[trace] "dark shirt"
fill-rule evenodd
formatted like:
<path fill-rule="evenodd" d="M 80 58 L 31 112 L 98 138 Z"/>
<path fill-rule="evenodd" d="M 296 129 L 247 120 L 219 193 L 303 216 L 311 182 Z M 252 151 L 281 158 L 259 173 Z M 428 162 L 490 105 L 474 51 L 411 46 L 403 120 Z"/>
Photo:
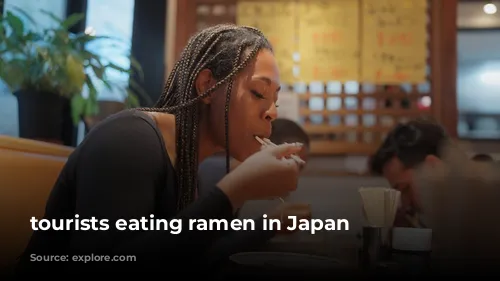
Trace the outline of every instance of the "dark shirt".
<path fill-rule="evenodd" d="M 177 195 L 175 171 L 167 153 L 162 135 L 152 118 L 143 112 L 132 110 L 127 110 L 107 118 L 92 130 L 70 156 L 57 181 L 48 199 L 44 219 L 73 219 L 77 213 L 80 220 L 87 218 L 108 219 L 109 231 L 35 231 L 18 266 L 18 273 L 62 272 L 70 270 L 76 272 L 111 271 L 115 273 L 147 270 L 151 272 L 162 271 L 167 266 L 170 272 L 180 270 L 186 266 L 207 267 L 233 253 L 246 250 L 250 245 L 241 242 L 251 233 L 239 232 L 203 231 L 188 231 L 188 219 L 233 219 L 233 209 L 226 195 L 215 186 L 182 211 L 177 212 Z M 118 231 L 115 227 L 115 220 L 149 218 L 152 213 L 155 218 L 172 219 L 182 219 L 183 231 L 179 234 L 171 234 L 169 230 L 143 231 Z M 52 263 L 30 262 L 31 254 L 44 255 L 67 254 L 71 260 L 73 255 L 132 255 L 136 255 L 136 260 L 129 262 L 56 262 Z M 262 238 L 269 239 L 274 233 L 261 231 Z M 240 238 L 233 236 L 238 233 Z"/>
<path fill-rule="evenodd" d="M 202 196 L 211 191 L 214 186 L 226 175 L 226 159 L 225 155 L 214 155 L 204 160 L 199 166 L 198 174 L 199 180 L 199 186 L 198 195 Z"/>

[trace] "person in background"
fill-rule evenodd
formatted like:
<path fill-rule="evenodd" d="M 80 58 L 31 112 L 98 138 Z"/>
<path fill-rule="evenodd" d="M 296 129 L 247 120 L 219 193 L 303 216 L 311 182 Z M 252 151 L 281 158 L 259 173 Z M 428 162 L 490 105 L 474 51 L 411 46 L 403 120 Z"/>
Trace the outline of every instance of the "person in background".
<path fill-rule="evenodd" d="M 222 254 L 232 252 L 233 243 L 220 242 L 226 232 L 216 231 L 190 230 L 190 221 L 202 219 L 232 220 L 235 212 L 247 201 L 282 196 L 296 189 L 299 166 L 289 155 L 301 152 L 302 146 L 292 144 L 262 149 L 254 136 L 269 137 L 277 113 L 276 104 L 280 87 L 280 78 L 277 63 L 270 43 L 258 29 L 223 23 L 207 28 L 194 35 L 187 44 L 169 76 L 162 94 L 154 107 L 126 110 L 109 117 L 95 126 L 69 157 L 47 201 L 44 219 L 59 221 L 63 219 L 107 219 L 110 227 L 106 230 L 92 229 L 85 231 L 35 231 L 19 263 L 16 273 L 36 276 L 66 274 L 65 279 L 84 273 L 93 274 L 113 273 L 129 277 L 129 273 L 160 273 L 176 274 L 180 271 L 192 277 L 198 274 L 210 276 L 204 269 L 211 267 L 203 257 L 213 253 Z M 210 192 L 197 196 L 198 164 L 211 155 L 225 150 L 242 164 L 213 184 Z M 144 231 L 131 229 L 119 230 L 114 227 L 118 219 L 129 220 L 150 219 L 153 214 L 155 219 L 180 220 L 183 231 L 177 234 L 168 229 Z M 32 262 L 32 254 L 49 256 L 60 255 L 134 255 L 137 259 L 132 262 Z M 185 266 L 189 266 L 189 273 L 184 272 Z"/>
<path fill-rule="evenodd" d="M 424 212 L 422 217 L 428 228 L 432 229 L 432 254 L 434 262 L 433 267 L 441 273 L 457 275 L 464 274 L 476 274 L 476 276 L 498 276 L 498 266 L 500 262 L 500 227 L 498 223 L 498 216 L 500 212 L 498 201 L 500 197 L 500 166 L 494 162 L 487 162 L 475 161 L 456 143 L 450 141 L 445 143 L 440 154 L 440 161 L 432 163 L 425 163 L 416 169 L 414 176 L 415 186 L 418 190 Z"/>
<path fill-rule="evenodd" d="M 443 127 L 433 121 L 422 119 L 416 119 L 404 124 L 400 124 L 391 130 L 383 143 L 371 158 L 370 163 L 370 170 L 375 174 L 383 176 L 389 183 L 391 187 L 401 192 L 401 207 L 398 211 L 394 225 L 404 227 L 418 227 L 423 223 L 420 219 L 421 206 L 417 191 L 414 187 L 414 173 L 416 168 L 424 163 L 434 163 L 439 161 L 441 145 L 448 139 Z"/>
<path fill-rule="evenodd" d="M 481 162 L 492 162 L 495 160 L 488 154 L 477 154 L 472 157 L 473 162 L 474 161 Z"/>
<path fill-rule="evenodd" d="M 302 159 L 307 163 L 309 157 L 310 151 L 310 139 L 307 133 L 298 123 L 292 120 L 282 118 L 278 118 L 272 122 L 272 133 L 270 139 L 274 144 L 293 143 L 297 142 L 303 144 L 303 148 L 298 155 Z M 302 165 L 301 168 L 305 168 Z"/>
<path fill-rule="evenodd" d="M 403 203 L 405 214 L 399 212 L 395 226 L 427 228 L 432 229 L 432 274 L 465 274 L 498 275 L 500 244 L 500 226 L 496 223 L 500 208 L 498 201 L 500 197 L 500 167 L 494 162 L 473 161 L 459 145 L 446 135 L 445 131 L 439 124 L 424 120 L 415 120 L 405 124 L 399 125 L 390 132 L 387 139 L 372 158 L 371 165 L 373 171 L 384 176 L 394 188 L 402 191 Z M 420 216 L 407 214 L 412 210 Z"/>

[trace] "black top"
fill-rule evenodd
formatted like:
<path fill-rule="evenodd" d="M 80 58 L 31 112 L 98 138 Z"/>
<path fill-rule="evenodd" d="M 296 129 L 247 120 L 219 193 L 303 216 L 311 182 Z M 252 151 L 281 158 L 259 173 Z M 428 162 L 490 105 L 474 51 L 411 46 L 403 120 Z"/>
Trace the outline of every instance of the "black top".
<path fill-rule="evenodd" d="M 250 250 L 271 238 L 275 232 L 262 230 L 261 223 L 256 222 L 257 231 L 238 232 L 204 231 L 188 231 L 188 219 L 233 219 L 233 210 L 230 202 L 224 193 L 215 186 L 184 210 L 177 212 L 177 195 L 175 171 L 166 152 L 165 144 L 161 133 L 150 116 L 142 112 L 134 110 L 126 110 L 108 118 L 95 127 L 69 157 L 51 193 L 46 206 L 44 219 L 72 219 L 78 214 L 80 220 L 87 218 L 108 219 L 109 230 L 105 231 L 35 231 L 25 253 L 21 258 L 20 269 L 52 270 L 54 266 L 60 271 L 64 265 L 65 269 L 76 270 L 84 265 L 87 273 L 89 264 L 97 266 L 98 270 L 143 270 L 145 265 L 149 271 L 162 270 L 168 263 L 169 271 L 184 265 L 199 267 L 204 266 L 213 267 L 213 262 L 223 260 L 233 253 Z M 174 219 L 183 219 L 183 231 L 179 234 L 171 234 L 169 230 L 143 231 L 117 231 L 114 222 L 119 219 L 139 219 L 143 217 L 149 218 L 152 213 L 155 218 Z M 30 262 L 33 254 L 68 254 L 70 260 L 72 255 L 82 254 L 95 255 L 136 255 L 136 262 L 96 262 L 84 264 L 83 262 L 51 263 Z"/>
<path fill-rule="evenodd" d="M 199 183 L 198 190 L 198 195 L 202 196 L 211 191 L 216 185 L 226 174 L 226 159 L 225 155 L 214 155 L 206 159 L 199 165 L 198 174 Z"/>

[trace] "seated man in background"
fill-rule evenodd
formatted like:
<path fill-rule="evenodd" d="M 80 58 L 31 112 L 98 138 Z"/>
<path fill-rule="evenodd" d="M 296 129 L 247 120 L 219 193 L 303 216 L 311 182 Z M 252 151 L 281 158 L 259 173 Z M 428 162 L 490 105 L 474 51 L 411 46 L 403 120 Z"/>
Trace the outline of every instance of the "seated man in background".
<path fill-rule="evenodd" d="M 279 118 L 272 122 L 272 133 L 270 137 L 271 141 L 276 144 L 289 143 L 303 143 L 304 147 L 298 156 L 302 159 L 307 162 L 309 156 L 310 150 L 310 140 L 308 134 L 304 131 L 300 125 L 293 121 L 288 119 L 281 119 Z"/>
<path fill-rule="evenodd" d="M 500 195 L 500 167 L 494 162 L 483 162 L 473 161 L 456 143 L 448 142 L 441 150 L 441 160 L 431 165 L 424 164 L 415 171 L 414 181 L 421 200 L 421 206 L 424 211 L 423 218 L 432 230 L 432 254 L 438 262 L 438 266 L 441 270 L 458 274 L 465 270 L 467 273 L 476 272 L 485 276 L 495 270 L 495 275 L 498 275 L 500 244 L 500 227 L 497 222 L 500 209 L 498 202 Z"/>
<path fill-rule="evenodd" d="M 496 268 L 500 262 L 500 241 L 500 226 L 495 223 L 497 215 L 500 211 L 498 200 L 500 196 L 500 167 L 493 162 L 473 161 L 459 145 L 448 138 L 440 125 L 429 121 L 415 120 L 403 125 L 398 126 L 390 132 L 386 140 L 373 157 L 371 163 L 371 170 L 382 175 L 390 182 L 392 186 L 402 192 L 403 212 L 399 212 L 395 226 L 406 227 L 426 227 L 432 229 L 432 243 L 433 269 L 460 275 L 461 271 L 484 273 Z M 421 213 L 420 217 L 414 215 Z"/>
<path fill-rule="evenodd" d="M 415 168 L 426 162 L 430 163 L 434 163 L 440 159 L 440 149 L 442 145 L 447 139 L 444 129 L 438 124 L 429 120 L 417 119 L 404 124 L 400 124 L 390 131 L 383 144 L 371 158 L 370 163 L 370 169 L 373 173 L 384 176 L 391 186 L 401 192 L 401 207 L 396 215 L 395 226 L 406 227 L 421 227 L 422 223 L 419 217 L 421 210 L 420 202 L 416 191 L 414 187 L 414 176 Z"/>

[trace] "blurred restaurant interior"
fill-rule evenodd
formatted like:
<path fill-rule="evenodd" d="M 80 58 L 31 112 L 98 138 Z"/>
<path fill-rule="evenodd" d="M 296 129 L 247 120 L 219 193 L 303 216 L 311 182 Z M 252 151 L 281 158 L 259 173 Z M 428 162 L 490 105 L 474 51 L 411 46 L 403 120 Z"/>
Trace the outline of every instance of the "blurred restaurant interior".
<path fill-rule="evenodd" d="M 374 10 L 367 1 L 319 1 L 327 4 L 306 6 L 290 5 L 302 1 L 233 0 L 0 0 L 0 9 L 5 17 L 26 29 L 55 31 L 73 44 L 84 44 L 83 53 L 95 56 L 97 63 L 88 65 L 66 58 L 62 69 L 67 75 L 45 74 L 62 88 L 69 89 L 64 102 L 45 101 L 41 96 L 34 98 L 27 93 L 13 93 L 0 78 L 0 193 L 0 203 L 0 221 L 11 223 L 13 227 L 3 234 L 12 238 L 6 247 L 17 253 L 25 246 L 30 233 L 28 217 L 43 216 L 45 201 L 65 160 L 90 129 L 106 117 L 129 107 L 152 106 L 162 92 L 165 81 L 190 36 L 200 29 L 220 23 L 235 23 L 259 27 L 273 44 L 281 73 L 280 116 L 296 121 L 310 136 L 311 155 L 301 177 L 299 188 L 290 200 L 307 201 L 313 205 L 313 216 L 326 218 L 333 215 L 351 220 L 351 229 L 356 230 L 360 209 L 357 187 L 388 185 L 383 178 L 371 174 L 366 163 L 395 124 L 419 117 L 435 120 L 444 126 L 448 134 L 466 147 L 470 155 L 485 153 L 500 161 L 500 10 L 500 2 L 476 0 L 379 1 L 393 5 L 394 10 L 385 14 Z M 272 202 L 257 202 L 243 208 L 243 215 L 261 214 Z M 48 83 L 33 69 L 26 68 L 24 79 L 36 83 Z M 411 19 L 396 13 L 406 5 L 415 5 Z M 26 153 L 18 157 L 1 157 L 15 151 Z M 64 43 L 50 42 L 64 54 Z M 111 39 L 93 40 L 92 36 L 109 36 Z M 13 256 L 0 257 L 6 263 L 12 262 Z M 337 255 L 344 255 L 347 248 L 339 247 Z M 53 120 L 54 124 L 41 126 L 43 120 Z M 74 92 L 72 82 L 83 90 L 79 93 Z M 60 62 L 55 51 L 52 63 Z"/>

